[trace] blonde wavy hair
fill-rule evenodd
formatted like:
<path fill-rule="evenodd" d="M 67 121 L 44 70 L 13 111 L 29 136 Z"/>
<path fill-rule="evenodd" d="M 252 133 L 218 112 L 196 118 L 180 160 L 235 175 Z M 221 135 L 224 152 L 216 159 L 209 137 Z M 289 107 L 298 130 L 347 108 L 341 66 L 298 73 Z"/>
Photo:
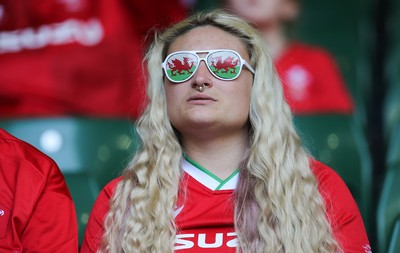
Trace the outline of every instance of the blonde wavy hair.
<path fill-rule="evenodd" d="M 221 11 L 214 11 L 207 13 L 198 13 L 168 29 L 163 33 L 156 36 L 146 56 L 149 75 L 147 95 L 148 105 L 137 123 L 137 130 L 142 142 L 141 147 L 123 174 L 123 180 L 119 183 L 111 200 L 110 207 L 104 223 L 105 232 L 99 252 L 122 253 L 172 253 L 177 229 L 174 222 L 173 213 L 179 191 L 185 191 L 178 188 L 182 173 L 180 166 L 183 151 L 180 142 L 179 134 L 173 127 L 168 119 L 164 85 L 164 80 L 161 64 L 167 53 L 170 46 L 176 38 L 197 27 L 210 25 L 221 29 L 239 37 L 250 54 L 250 63 L 256 70 L 252 90 L 250 107 L 247 156 L 241 164 L 238 186 L 235 192 L 235 228 L 239 243 L 237 251 L 245 253 L 312 252 L 342 252 L 338 243 L 335 239 L 328 219 L 325 212 L 325 206 L 309 163 L 310 157 L 303 148 L 293 125 L 291 112 L 283 97 L 281 85 L 263 39 L 254 28 L 237 16 Z"/>

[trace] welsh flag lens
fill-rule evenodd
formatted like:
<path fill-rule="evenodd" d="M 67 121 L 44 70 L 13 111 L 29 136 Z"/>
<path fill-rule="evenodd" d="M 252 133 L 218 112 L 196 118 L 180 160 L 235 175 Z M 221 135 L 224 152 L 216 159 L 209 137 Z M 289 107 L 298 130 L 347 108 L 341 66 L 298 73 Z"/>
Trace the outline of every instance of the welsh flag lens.
<path fill-rule="evenodd" d="M 236 78 L 240 74 L 241 64 L 239 56 L 233 52 L 225 51 L 218 51 L 211 54 L 207 57 L 207 64 L 210 70 L 217 76 L 222 79 L 227 80 L 231 80 Z"/>
<path fill-rule="evenodd" d="M 236 78 L 240 73 L 242 65 L 241 61 L 240 56 L 233 52 L 220 50 L 222 51 L 212 52 L 208 54 L 205 60 L 208 68 L 215 76 L 223 80 L 232 80 Z M 170 80 L 177 82 L 183 82 L 189 79 L 193 75 L 196 70 L 198 66 L 200 61 L 199 57 L 195 54 L 190 52 L 179 52 L 169 56 L 166 62 L 166 71 L 168 76 Z"/>
<path fill-rule="evenodd" d="M 167 61 L 166 66 L 167 73 L 169 77 L 171 80 L 179 82 L 184 81 L 190 78 L 197 67 L 198 63 L 198 59 L 197 56 L 190 53 L 178 53 L 170 56 Z"/>

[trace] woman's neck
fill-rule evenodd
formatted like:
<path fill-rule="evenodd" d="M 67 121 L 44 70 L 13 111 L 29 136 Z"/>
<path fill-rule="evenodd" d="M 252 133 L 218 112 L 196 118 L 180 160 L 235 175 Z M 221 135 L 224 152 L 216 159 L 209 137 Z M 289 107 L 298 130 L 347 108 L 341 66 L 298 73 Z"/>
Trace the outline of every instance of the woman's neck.
<path fill-rule="evenodd" d="M 184 138 L 183 145 L 185 153 L 192 159 L 221 179 L 223 180 L 230 176 L 238 167 L 244 156 L 246 148 L 246 137 L 238 134 L 237 136 L 223 137 L 206 140 L 195 140 L 188 138 Z"/>

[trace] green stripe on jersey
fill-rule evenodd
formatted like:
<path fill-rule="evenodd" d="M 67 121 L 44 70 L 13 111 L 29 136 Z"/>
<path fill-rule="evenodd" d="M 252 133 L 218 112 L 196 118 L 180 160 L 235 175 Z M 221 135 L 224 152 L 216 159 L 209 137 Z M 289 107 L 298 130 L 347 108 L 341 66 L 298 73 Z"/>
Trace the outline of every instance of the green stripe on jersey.
<path fill-rule="evenodd" d="M 239 170 L 237 169 L 228 177 L 224 180 L 223 180 L 208 170 L 192 159 L 186 154 L 183 154 L 183 156 L 187 162 L 188 162 L 195 167 L 204 173 L 218 182 L 219 182 L 219 184 L 216 188 L 215 190 L 219 190 L 235 176 L 239 173 Z"/>
<path fill-rule="evenodd" d="M 227 183 L 237 174 L 239 173 L 239 171 L 237 168 L 229 177 L 222 181 L 218 187 L 217 186 L 216 190 L 219 190 Z"/>

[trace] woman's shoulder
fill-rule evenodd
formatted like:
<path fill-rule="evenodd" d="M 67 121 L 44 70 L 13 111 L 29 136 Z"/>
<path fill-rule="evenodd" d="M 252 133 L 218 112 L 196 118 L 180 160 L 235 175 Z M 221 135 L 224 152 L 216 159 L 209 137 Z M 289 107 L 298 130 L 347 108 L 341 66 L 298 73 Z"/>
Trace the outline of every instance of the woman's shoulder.
<path fill-rule="evenodd" d="M 328 166 L 319 161 L 315 160 L 311 160 L 310 165 L 311 169 L 317 180 L 320 191 L 322 191 L 325 193 L 330 193 L 340 191 L 345 191 L 345 195 L 346 194 L 350 193 L 345 183 L 338 173 Z"/>
<path fill-rule="evenodd" d="M 318 182 L 323 181 L 335 180 L 339 180 L 341 179 L 337 172 L 325 164 L 317 160 L 311 160 L 310 162 L 310 166 L 313 173 L 316 177 L 318 181 Z"/>
<path fill-rule="evenodd" d="M 101 196 L 102 194 L 104 195 L 109 199 L 113 195 L 116 188 L 119 183 L 123 180 L 122 176 L 118 176 L 120 177 L 115 178 L 105 185 L 100 194 Z"/>
<path fill-rule="evenodd" d="M 318 188 L 320 193 L 323 198 L 328 212 L 335 216 L 342 215 L 346 213 L 350 215 L 359 213 L 357 205 L 349 189 L 344 181 L 336 171 L 324 164 L 318 161 L 314 160 L 310 162 L 312 171 L 316 178 L 318 184 Z"/>
<path fill-rule="evenodd" d="M 369 241 L 365 230 L 362 218 L 356 203 L 345 183 L 341 178 L 334 170 L 320 162 L 315 160 L 310 162 L 311 168 L 318 182 L 318 187 L 322 197 L 323 197 L 327 216 L 331 224 L 333 232 L 336 238 L 345 252 L 371 252 L 370 250 Z"/>
<path fill-rule="evenodd" d="M 39 174 L 43 177 L 48 177 L 52 172 L 57 172 L 58 176 L 62 177 L 61 171 L 59 172 L 57 164 L 52 159 L 30 144 L 14 136 L 2 129 L 0 129 L 0 162 L 13 162 L 15 165 L 15 173 L 23 164 L 24 169 L 28 168 L 34 171 Z M 9 167 L 8 165 L 3 167 Z M 54 169 L 55 166 L 58 169 Z"/>

